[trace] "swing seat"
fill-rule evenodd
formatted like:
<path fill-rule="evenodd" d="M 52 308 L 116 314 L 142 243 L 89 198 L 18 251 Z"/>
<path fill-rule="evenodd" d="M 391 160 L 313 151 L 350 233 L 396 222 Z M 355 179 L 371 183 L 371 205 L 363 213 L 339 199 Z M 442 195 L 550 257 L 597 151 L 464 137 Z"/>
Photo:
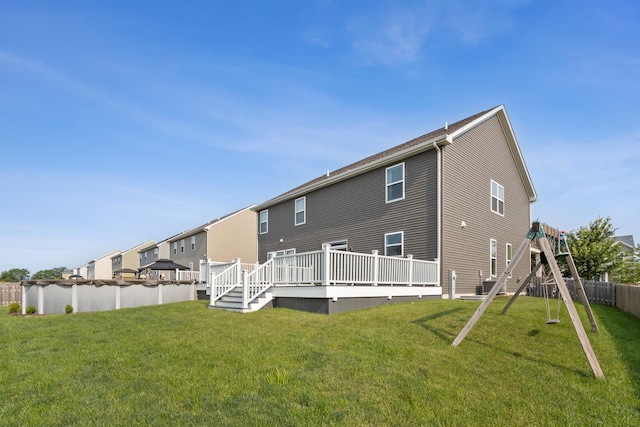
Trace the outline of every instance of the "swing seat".
<path fill-rule="evenodd" d="M 550 324 L 556 324 L 560 323 L 560 319 L 550 319 L 545 323 Z"/>

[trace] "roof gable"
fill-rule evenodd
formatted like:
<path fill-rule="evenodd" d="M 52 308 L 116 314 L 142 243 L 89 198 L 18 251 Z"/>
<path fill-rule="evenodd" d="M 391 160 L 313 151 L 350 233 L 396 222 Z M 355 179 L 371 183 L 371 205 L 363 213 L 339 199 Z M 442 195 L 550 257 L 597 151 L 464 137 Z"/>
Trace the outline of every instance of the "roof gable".
<path fill-rule="evenodd" d="M 501 105 L 494 108 L 486 110 L 444 127 L 440 128 L 404 143 L 358 161 L 314 179 L 257 206 L 255 210 L 261 210 L 290 199 L 301 196 L 315 190 L 341 181 L 379 167 L 417 154 L 434 148 L 435 143 L 439 146 L 451 144 L 458 137 L 492 117 L 497 116 L 501 124 L 517 167 L 528 195 L 530 201 L 533 202 L 538 199 L 535 190 L 504 107 Z"/>

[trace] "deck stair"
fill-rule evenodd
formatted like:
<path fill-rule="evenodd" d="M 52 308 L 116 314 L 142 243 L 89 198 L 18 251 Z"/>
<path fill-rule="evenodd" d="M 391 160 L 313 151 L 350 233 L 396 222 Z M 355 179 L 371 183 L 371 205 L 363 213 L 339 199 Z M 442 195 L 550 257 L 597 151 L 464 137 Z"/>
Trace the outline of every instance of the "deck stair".
<path fill-rule="evenodd" d="M 215 302 L 210 308 L 214 308 L 244 313 L 253 312 L 262 308 L 271 301 L 273 300 L 273 293 L 269 290 L 263 293 L 257 298 L 255 300 L 248 304 L 248 308 L 243 308 L 243 290 L 242 286 L 237 286 Z"/>

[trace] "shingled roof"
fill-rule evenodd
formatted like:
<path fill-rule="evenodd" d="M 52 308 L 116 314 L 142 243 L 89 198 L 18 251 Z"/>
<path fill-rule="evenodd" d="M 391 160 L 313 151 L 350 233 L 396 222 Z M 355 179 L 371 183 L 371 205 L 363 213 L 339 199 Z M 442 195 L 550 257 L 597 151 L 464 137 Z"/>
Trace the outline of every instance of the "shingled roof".
<path fill-rule="evenodd" d="M 499 113 L 503 114 L 510 131 L 510 126 L 504 107 L 501 105 L 496 107 L 483 111 L 459 121 L 440 128 L 404 143 L 368 157 L 316 178 L 312 180 L 257 206 L 255 210 L 261 210 L 273 205 L 335 182 L 366 171 L 370 168 L 376 167 L 382 162 L 394 159 L 406 153 L 413 153 L 421 149 L 426 150 L 432 148 L 432 143 L 437 142 L 439 146 L 451 143 L 452 138 L 458 136 L 466 131 L 468 127 L 473 126 L 474 122 L 480 121 Z M 519 168 L 524 175 L 523 180 L 528 182 L 530 200 L 533 201 L 537 198 L 522 158 L 513 135 L 511 135 L 519 156 L 519 161 L 523 164 Z"/>

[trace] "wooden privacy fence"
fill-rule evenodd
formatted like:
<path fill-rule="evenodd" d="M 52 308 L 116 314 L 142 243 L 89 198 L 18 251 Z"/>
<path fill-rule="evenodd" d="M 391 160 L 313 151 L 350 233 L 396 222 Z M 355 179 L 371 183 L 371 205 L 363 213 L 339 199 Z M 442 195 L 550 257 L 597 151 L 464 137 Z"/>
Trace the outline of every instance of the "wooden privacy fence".
<path fill-rule="evenodd" d="M 582 280 L 583 286 L 589 302 L 612 306 L 617 306 L 616 301 L 616 287 L 621 285 L 609 282 L 586 281 Z M 544 297 L 544 287 L 547 287 L 547 294 L 551 297 L 557 297 L 557 289 L 555 284 L 543 284 L 543 278 L 537 277 L 532 280 L 527 289 L 527 295 L 540 297 Z M 581 301 L 573 279 L 565 279 L 565 280 L 573 301 Z"/>
<path fill-rule="evenodd" d="M 10 304 L 15 302 L 20 303 L 21 301 L 21 287 L 19 283 L 0 283 L 0 306 L 7 306 Z"/>
<path fill-rule="evenodd" d="M 631 314 L 640 319 L 640 286 L 628 285 L 616 285 L 616 307 L 623 311 Z"/>

